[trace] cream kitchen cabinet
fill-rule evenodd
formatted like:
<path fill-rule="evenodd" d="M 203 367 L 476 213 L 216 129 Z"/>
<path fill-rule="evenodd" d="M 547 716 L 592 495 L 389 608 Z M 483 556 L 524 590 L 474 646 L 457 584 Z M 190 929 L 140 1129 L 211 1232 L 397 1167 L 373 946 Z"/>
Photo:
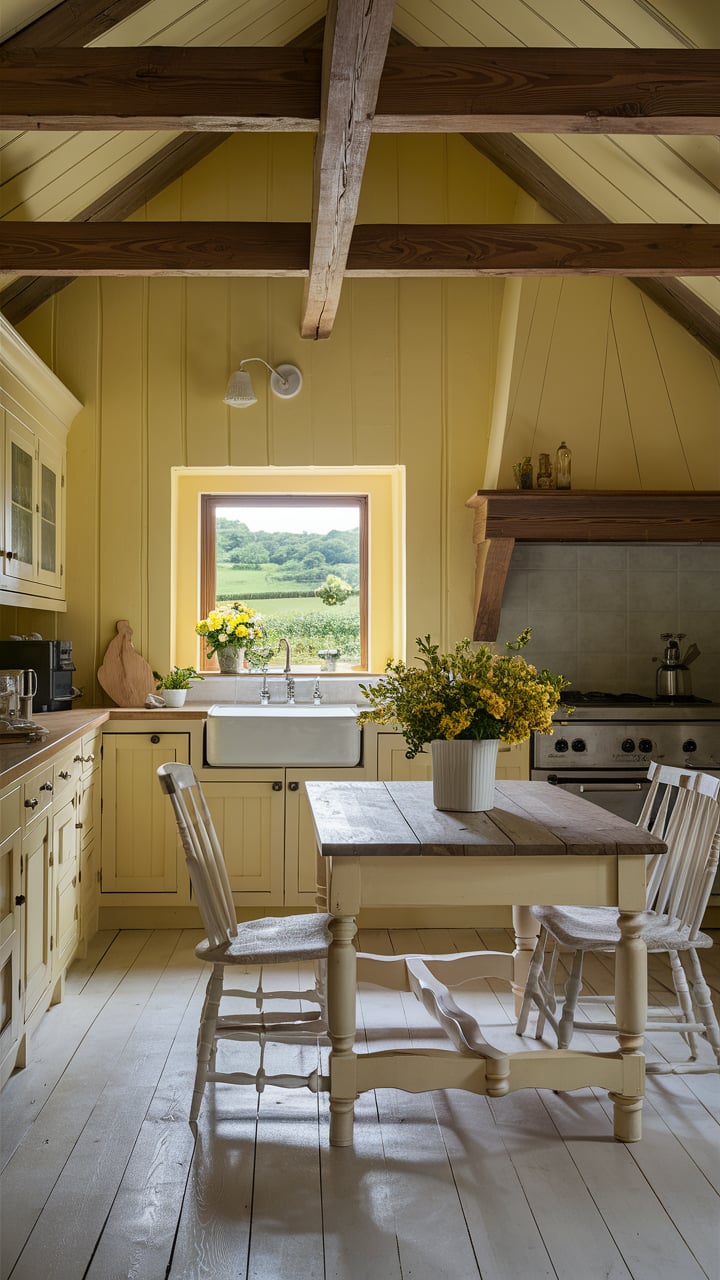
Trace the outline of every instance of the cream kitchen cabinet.
<path fill-rule="evenodd" d="M 0 451 L 2 458 L 2 517 L 0 521 L 0 603 L 59 610 L 65 609 L 65 471 L 66 439 L 69 426 L 82 406 L 0 315 Z"/>
<path fill-rule="evenodd" d="M 318 877 L 325 873 L 319 868 L 314 831 L 304 783 L 311 780 L 342 781 L 371 780 L 375 773 L 369 775 L 363 767 L 347 769 L 286 769 L 284 881 L 284 904 L 290 906 L 314 910 L 318 889 Z"/>
<path fill-rule="evenodd" d="M 238 776 L 230 780 L 209 781 L 203 776 L 202 785 L 224 855 L 234 899 L 238 906 L 279 907 L 283 902 L 284 851 L 285 833 L 285 796 L 284 769 L 271 771 L 237 770 Z"/>
<path fill-rule="evenodd" d="M 188 905 L 190 901 L 189 883 L 172 810 L 157 781 L 156 768 L 168 761 L 189 762 L 189 733 L 151 732 L 104 732 L 103 737 L 101 844 L 101 905 L 136 906 L 140 894 L 156 906 Z"/>
<path fill-rule="evenodd" d="M 22 1025 L 23 919 L 23 908 L 25 904 L 22 881 L 22 843 L 21 786 L 15 784 L 0 797 L 0 1082 L 4 1081 L 13 1065 Z"/>

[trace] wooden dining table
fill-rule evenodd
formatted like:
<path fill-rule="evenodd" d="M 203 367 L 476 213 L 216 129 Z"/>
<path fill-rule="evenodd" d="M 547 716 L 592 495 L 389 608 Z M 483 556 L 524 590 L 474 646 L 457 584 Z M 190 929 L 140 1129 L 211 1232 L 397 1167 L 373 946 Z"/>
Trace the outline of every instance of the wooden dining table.
<path fill-rule="evenodd" d="M 588 801 L 542 782 L 497 781 L 494 809 L 480 813 L 446 812 L 434 808 L 431 782 L 306 782 L 306 786 L 325 883 L 332 939 L 328 960 L 328 1026 L 330 1042 L 330 1144 L 352 1146 L 355 1098 L 362 1092 L 388 1086 L 414 1092 L 455 1087 L 498 1098 L 521 1088 L 577 1089 L 588 1085 L 608 1089 L 613 1105 L 614 1136 L 625 1143 L 641 1139 L 645 1065 L 642 1049 L 647 1009 L 647 962 L 642 932 L 648 856 L 666 851 L 664 844 L 642 829 Z M 505 978 L 519 1000 L 539 931 L 528 904 L 617 906 L 620 934 L 615 965 L 617 1048 L 610 1052 L 576 1051 L 546 1047 L 504 1052 L 493 1046 L 470 1014 L 455 1002 L 451 989 L 473 978 Z M 363 907 L 457 907 L 512 905 L 516 947 L 512 953 L 484 951 L 438 956 L 370 956 L 356 953 L 357 916 Z M 413 991 L 448 1034 L 448 1048 L 406 1048 L 356 1052 L 356 991 L 359 978 L 395 990 Z"/>

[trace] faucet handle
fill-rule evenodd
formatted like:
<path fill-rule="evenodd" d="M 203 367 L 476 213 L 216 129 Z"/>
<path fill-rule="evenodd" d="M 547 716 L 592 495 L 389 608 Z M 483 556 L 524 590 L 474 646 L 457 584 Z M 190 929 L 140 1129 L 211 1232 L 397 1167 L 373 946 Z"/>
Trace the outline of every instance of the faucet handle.
<path fill-rule="evenodd" d="M 313 689 L 312 700 L 314 705 L 320 705 L 323 696 L 320 689 L 320 682 L 319 677 L 316 677 Z"/>

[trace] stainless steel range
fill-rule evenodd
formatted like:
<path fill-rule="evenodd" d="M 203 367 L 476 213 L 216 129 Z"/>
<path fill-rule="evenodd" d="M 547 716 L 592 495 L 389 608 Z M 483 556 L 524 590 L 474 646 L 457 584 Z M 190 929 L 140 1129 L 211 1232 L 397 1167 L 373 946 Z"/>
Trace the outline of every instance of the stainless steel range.
<path fill-rule="evenodd" d="M 639 816 L 647 786 L 646 773 L 651 760 L 720 775 L 720 706 L 695 697 L 652 700 L 641 695 L 570 691 L 564 693 L 564 703 L 554 717 L 553 735 L 533 734 L 531 757 L 531 779 L 546 781 L 570 790 L 634 822 Z"/>

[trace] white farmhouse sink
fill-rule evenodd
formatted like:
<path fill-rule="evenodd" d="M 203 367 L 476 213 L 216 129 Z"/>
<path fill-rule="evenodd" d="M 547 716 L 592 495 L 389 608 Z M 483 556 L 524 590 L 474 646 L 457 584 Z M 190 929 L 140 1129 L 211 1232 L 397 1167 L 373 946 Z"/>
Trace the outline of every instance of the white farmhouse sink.
<path fill-rule="evenodd" d="M 361 752 L 361 729 L 357 722 L 358 708 L 350 705 L 285 705 L 256 706 L 216 704 L 209 708 L 206 729 L 206 756 L 208 765 L 258 767 L 282 766 L 317 767 L 352 767 L 359 763 Z"/>

